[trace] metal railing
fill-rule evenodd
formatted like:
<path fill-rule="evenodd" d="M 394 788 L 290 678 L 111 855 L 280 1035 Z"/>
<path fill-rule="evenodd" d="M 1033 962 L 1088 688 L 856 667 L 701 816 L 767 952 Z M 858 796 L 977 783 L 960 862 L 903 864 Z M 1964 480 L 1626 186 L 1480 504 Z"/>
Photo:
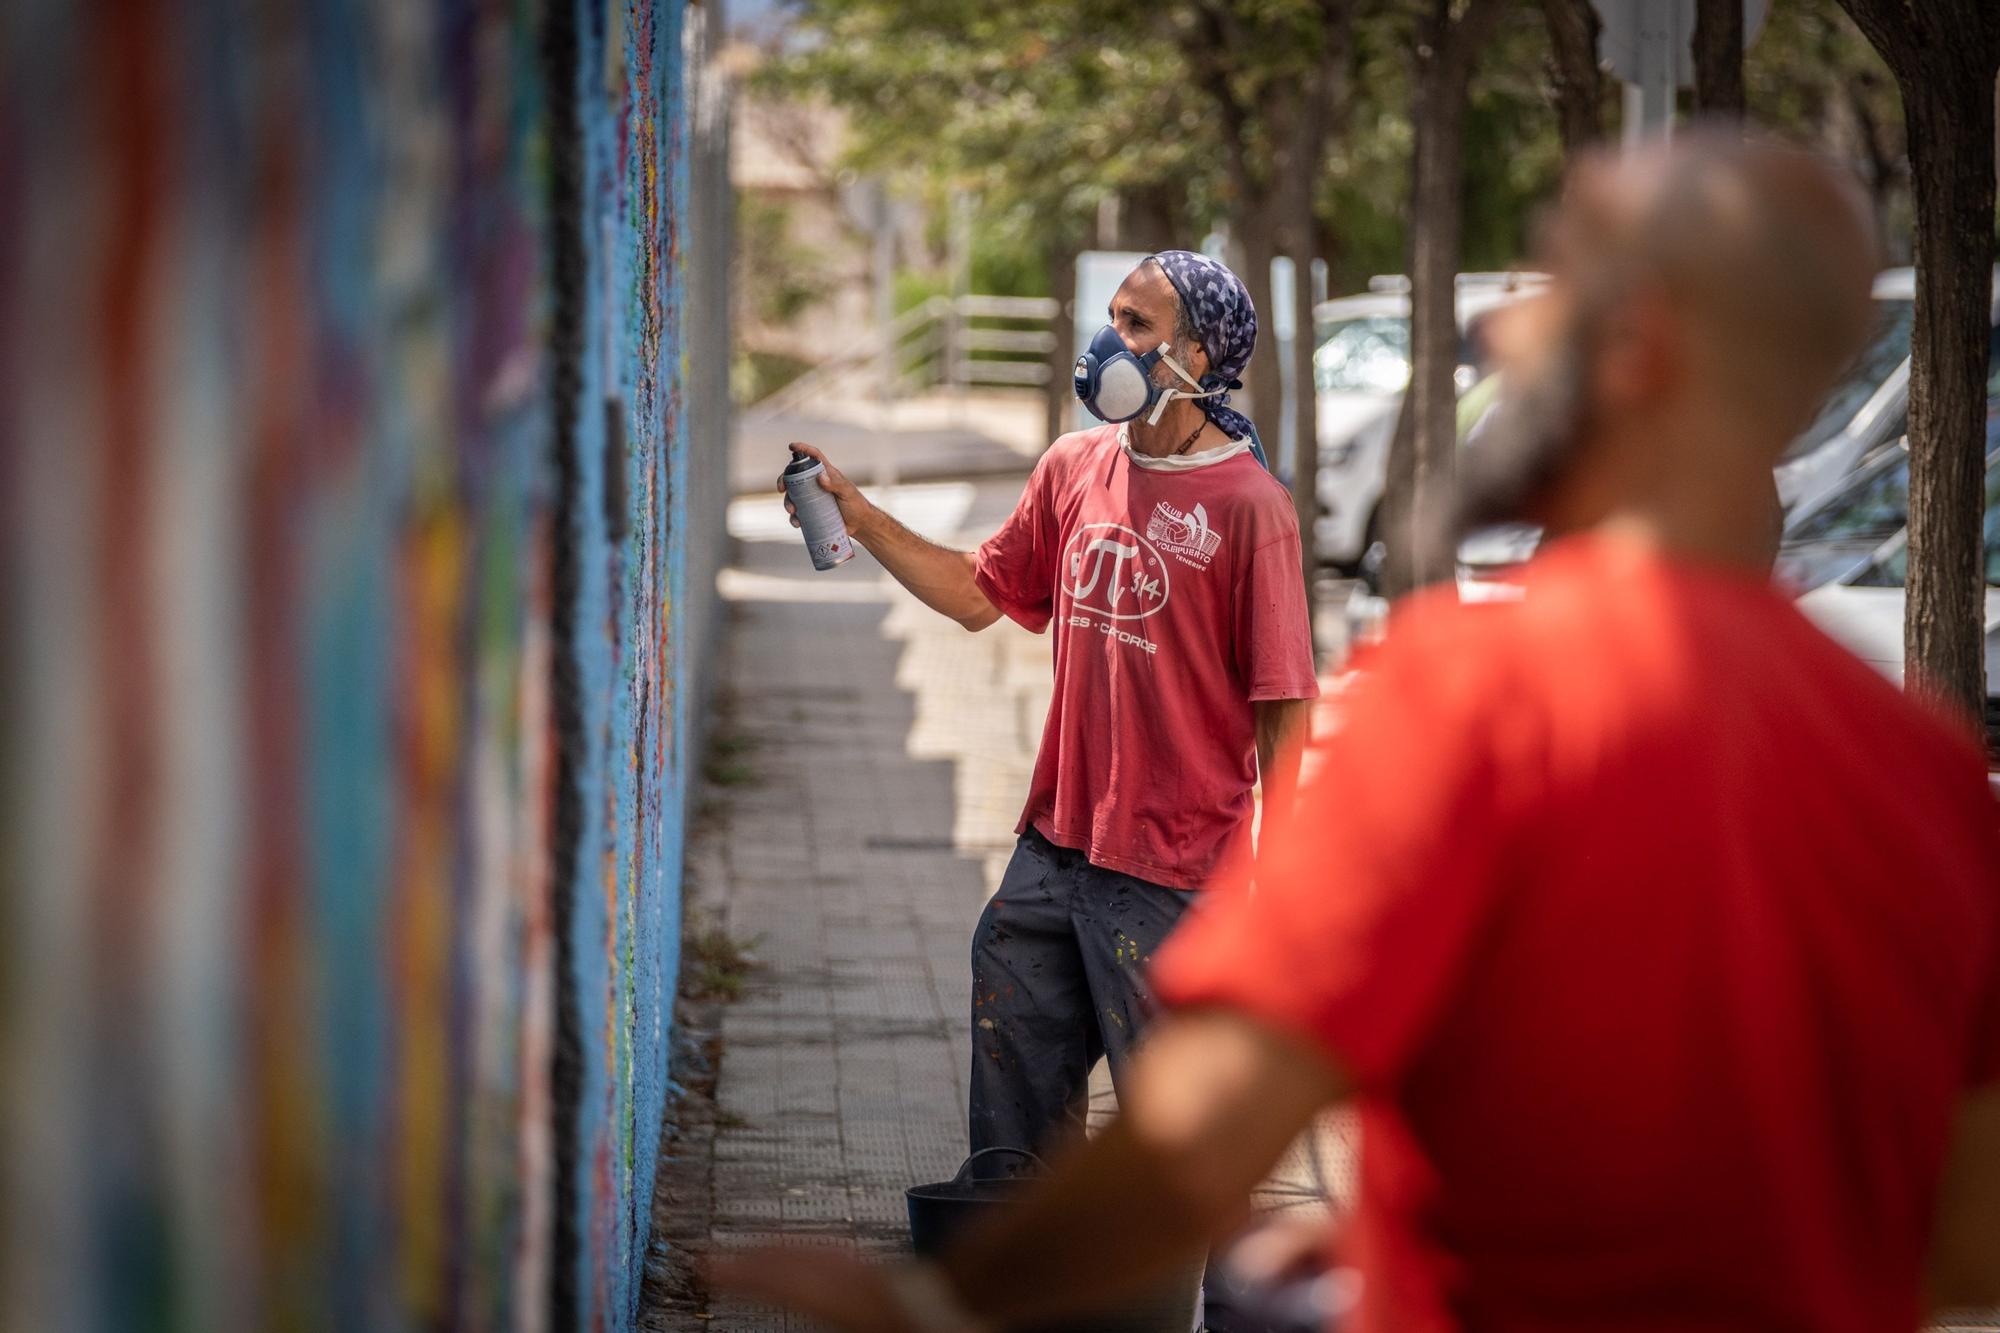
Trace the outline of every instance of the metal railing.
<path fill-rule="evenodd" d="M 1037 387 L 1047 384 L 1057 336 L 1050 326 L 1059 313 L 1059 304 L 1051 298 L 966 295 L 955 297 L 932 296 L 859 341 L 859 346 L 836 354 L 746 409 L 746 415 L 779 415 L 795 411 L 816 396 L 832 393 L 848 398 L 872 398 L 886 402 L 940 388 L 1001 387 Z"/>

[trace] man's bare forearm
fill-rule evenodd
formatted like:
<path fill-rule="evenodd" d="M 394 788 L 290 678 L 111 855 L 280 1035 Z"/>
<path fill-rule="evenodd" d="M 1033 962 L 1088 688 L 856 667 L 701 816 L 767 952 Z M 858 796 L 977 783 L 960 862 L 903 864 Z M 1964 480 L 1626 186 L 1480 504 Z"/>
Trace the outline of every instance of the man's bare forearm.
<path fill-rule="evenodd" d="M 878 508 L 872 508 L 852 534 L 898 582 L 932 609 L 975 631 L 987 627 L 999 618 L 999 611 L 979 588 L 973 576 L 975 556 L 930 542 Z"/>
<path fill-rule="evenodd" d="M 1268 837 L 1289 817 L 1296 792 L 1303 748 L 1310 737 L 1311 700 L 1273 700 L 1254 703 L 1260 783 L 1262 791 L 1262 836 Z"/>

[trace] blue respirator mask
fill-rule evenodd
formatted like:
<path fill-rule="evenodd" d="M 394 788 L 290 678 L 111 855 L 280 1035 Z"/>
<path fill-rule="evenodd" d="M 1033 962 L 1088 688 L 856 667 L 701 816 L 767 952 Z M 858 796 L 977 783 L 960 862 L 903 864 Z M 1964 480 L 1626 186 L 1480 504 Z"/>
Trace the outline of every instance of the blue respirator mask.
<path fill-rule="evenodd" d="M 1155 425 L 1173 398 L 1204 398 L 1227 390 L 1203 391 L 1198 381 L 1170 355 L 1171 344 L 1164 343 L 1142 356 L 1129 350 L 1113 325 L 1106 325 L 1098 331 L 1074 366 L 1074 391 L 1090 414 L 1107 423 L 1127 422 L 1152 408 L 1146 424 Z M 1162 361 L 1193 390 L 1160 387 L 1152 381 L 1152 368 Z"/>

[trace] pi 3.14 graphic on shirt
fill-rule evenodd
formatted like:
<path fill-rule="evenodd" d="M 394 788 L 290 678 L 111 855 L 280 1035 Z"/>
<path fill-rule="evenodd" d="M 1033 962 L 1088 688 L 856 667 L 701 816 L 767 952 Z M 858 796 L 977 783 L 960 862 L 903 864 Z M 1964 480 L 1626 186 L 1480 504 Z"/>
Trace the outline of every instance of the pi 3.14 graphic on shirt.
<path fill-rule="evenodd" d="M 1168 571 L 1156 547 L 1132 529 L 1119 524 L 1103 523 L 1082 526 L 1071 538 L 1063 556 L 1064 587 L 1072 601 L 1067 623 L 1073 629 L 1092 630 L 1153 655 L 1158 645 L 1116 623 L 1143 620 L 1165 607 L 1169 591 Z"/>

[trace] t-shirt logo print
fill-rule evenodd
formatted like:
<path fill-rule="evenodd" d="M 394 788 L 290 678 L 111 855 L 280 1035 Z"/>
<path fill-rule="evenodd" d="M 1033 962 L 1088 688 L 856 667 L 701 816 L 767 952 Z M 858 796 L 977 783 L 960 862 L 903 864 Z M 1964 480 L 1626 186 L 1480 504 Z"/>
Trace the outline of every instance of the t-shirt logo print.
<path fill-rule="evenodd" d="M 1063 561 L 1064 587 L 1077 607 L 1113 619 L 1140 619 L 1154 614 L 1166 604 L 1168 592 L 1167 572 L 1157 549 L 1135 531 L 1122 525 L 1104 523 L 1084 525 L 1070 538 Z"/>
<path fill-rule="evenodd" d="M 1159 502 L 1148 522 L 1147 537 L 1162 549 L 1197 569 L 1207 569 L 1219 548 L 1221 537 L 1211 528 L 1204 506 L 1198 502 L 1190 512 L 1184 514 L 1166 502 Z"/>

